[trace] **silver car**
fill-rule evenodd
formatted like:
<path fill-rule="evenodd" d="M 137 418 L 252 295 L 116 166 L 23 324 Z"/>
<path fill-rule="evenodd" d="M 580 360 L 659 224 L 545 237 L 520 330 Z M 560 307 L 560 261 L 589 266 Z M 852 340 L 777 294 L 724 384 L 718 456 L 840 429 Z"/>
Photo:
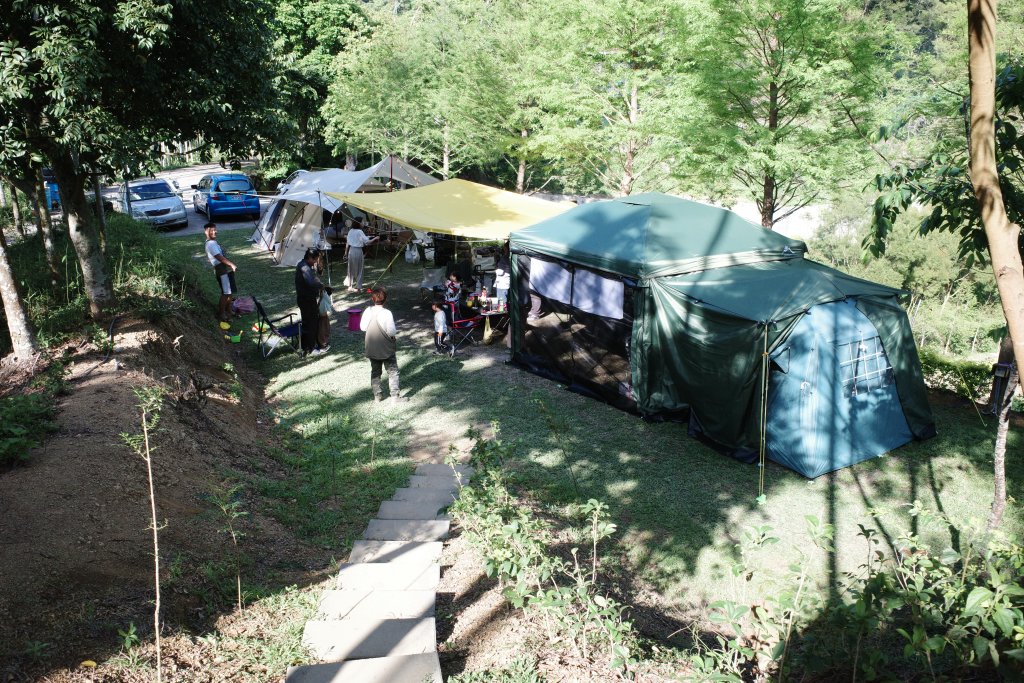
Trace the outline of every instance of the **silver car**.
<path fill-rule="evenodd" d="M 175 188 L 165 180 L 157 178 L 131 180 L 127 185 L 128 194 L 125 183 L 120 186 L 118 195 L 120 211 L 130 215 L 137 220 L 146 222 L 158 229 L 185 227 L 188 223 L 185 207 Z"/>

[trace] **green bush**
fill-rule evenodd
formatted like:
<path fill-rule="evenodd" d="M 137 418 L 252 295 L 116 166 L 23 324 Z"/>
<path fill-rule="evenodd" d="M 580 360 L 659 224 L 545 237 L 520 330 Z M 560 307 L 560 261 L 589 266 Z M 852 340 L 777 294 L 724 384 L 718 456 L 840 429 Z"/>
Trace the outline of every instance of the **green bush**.
<path fill-rule="evenodd" d="M 29 449 L 41 443 L 44 434 L 55 429 L 55 424 L 52 419 L 54 412 L 52 396 L 46 392 L 23 395 L 15 395 L 0 399 L 0 466 L 26 461 Z"/>
<path fill-rule="evenodd" d="M 973 400 L 985 399 L 991 387 L 992 379 L 991 365 L 974 361 L 957 360 L 944 357 L 928 349 L 920 349 L 919 354 L 926 384 L 932 388 L 944 389 Z"/>

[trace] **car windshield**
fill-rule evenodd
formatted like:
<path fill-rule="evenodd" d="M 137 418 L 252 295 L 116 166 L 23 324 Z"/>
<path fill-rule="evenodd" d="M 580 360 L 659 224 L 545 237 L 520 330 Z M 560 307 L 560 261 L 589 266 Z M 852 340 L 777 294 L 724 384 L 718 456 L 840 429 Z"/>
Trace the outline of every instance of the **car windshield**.
<path fill-rule="evenodd" d="M 232 179 L 230 180 L 222 180 L 217 183 L 216 190 L 222 192 L 245 192 L 251 190 L 252 186 L 247 179 Z"/>
<path fill-rule="evenodd" d="M 174 196 L 175 193 L 168 183 L 163 181 L 131 186 L 131 200 L 138 201 Z"/>

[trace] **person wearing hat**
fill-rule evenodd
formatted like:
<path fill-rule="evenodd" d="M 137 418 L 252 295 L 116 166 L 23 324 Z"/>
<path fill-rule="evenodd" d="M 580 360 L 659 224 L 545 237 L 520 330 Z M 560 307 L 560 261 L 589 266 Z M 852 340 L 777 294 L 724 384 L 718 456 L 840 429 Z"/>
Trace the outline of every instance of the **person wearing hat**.
<path fill-rule="evenodd" d="M 324 353 L 330 348 L 325 345 L 321 347 L 317 340 L 319 325 L 319 299 L 321 292 L 325 292 L 329 295 L 333 293 L 332 289 L 324 285 L 318 277 L 316 271 L 316 265 L 320 255 L 320 251 L 314 248 L 306 249 L 304 257 L 297 265 L 295 272 L 295 283 L 297 302 L 301 316 L 301 343 L 303 355 L 319 355 Z"/>

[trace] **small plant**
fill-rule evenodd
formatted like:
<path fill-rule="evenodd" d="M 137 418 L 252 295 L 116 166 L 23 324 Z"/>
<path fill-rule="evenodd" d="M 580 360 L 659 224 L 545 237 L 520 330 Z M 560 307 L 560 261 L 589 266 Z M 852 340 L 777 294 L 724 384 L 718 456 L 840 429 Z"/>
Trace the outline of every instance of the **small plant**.
<path fill-rule="evenodd" d="M 225 525 L 218 531 L 228 534 L 233 544 L 233 554 L 236 584 L 237 606 L 240 612 L 243 610 L 243 596 L 240 577 L 241 567 L 239 541 L 245 534 L 239 529 L 239 522 L 249 514 L 242 509 L 240 494 L 243 488 L 241 484 L 236 484 L 230 487 L 225 484 L 211 488 L 211 499 L 222 516 Z"/>
<path fill-rule="evenodd" d="M 128 650 L 139 644 L 140 640 L 134 622 L 131 622 L 126 630 L 118 629 L 118 637 L 120 637 L 122 649 Z"/>
<path fill-rule="evenodd" d="M 34 661 L 42 661 L 49 657 L 52 646 L 50 643 L 36 640 L 28 640 L 25 645 L 25 656 Z"/>
<path fill-rule="evenodd" d="M 230 363 L 224 363 L 221 367 L 222 370 L 229 374 L 231 380 L 228 385 L 228 393 L 233 399 L 240 402 L 242 400 L 244 388 L 240 380 L 234 365 Z"/>
<path fill-rule="evenodd" d="M 121 438 L 146 464 L 151 514 L 151 526 L 153 543 L 155 600 L 154 607 L 154 628 L 156 652 L 156 680 L 160 683 L 162 676 L 160 629 L 160 584 L 159 533 L 160 527 L 157 517 L 152 466 L 152 450 L 150 444 L 150 432 L 155 431 L 160 420 L 160 411 L 165 393 L 161 387 L 142 387 L 133 390 L 139 401 L 138 406 L 141 412 L 142 430 L 140 434 L 121 433 Z"/>

